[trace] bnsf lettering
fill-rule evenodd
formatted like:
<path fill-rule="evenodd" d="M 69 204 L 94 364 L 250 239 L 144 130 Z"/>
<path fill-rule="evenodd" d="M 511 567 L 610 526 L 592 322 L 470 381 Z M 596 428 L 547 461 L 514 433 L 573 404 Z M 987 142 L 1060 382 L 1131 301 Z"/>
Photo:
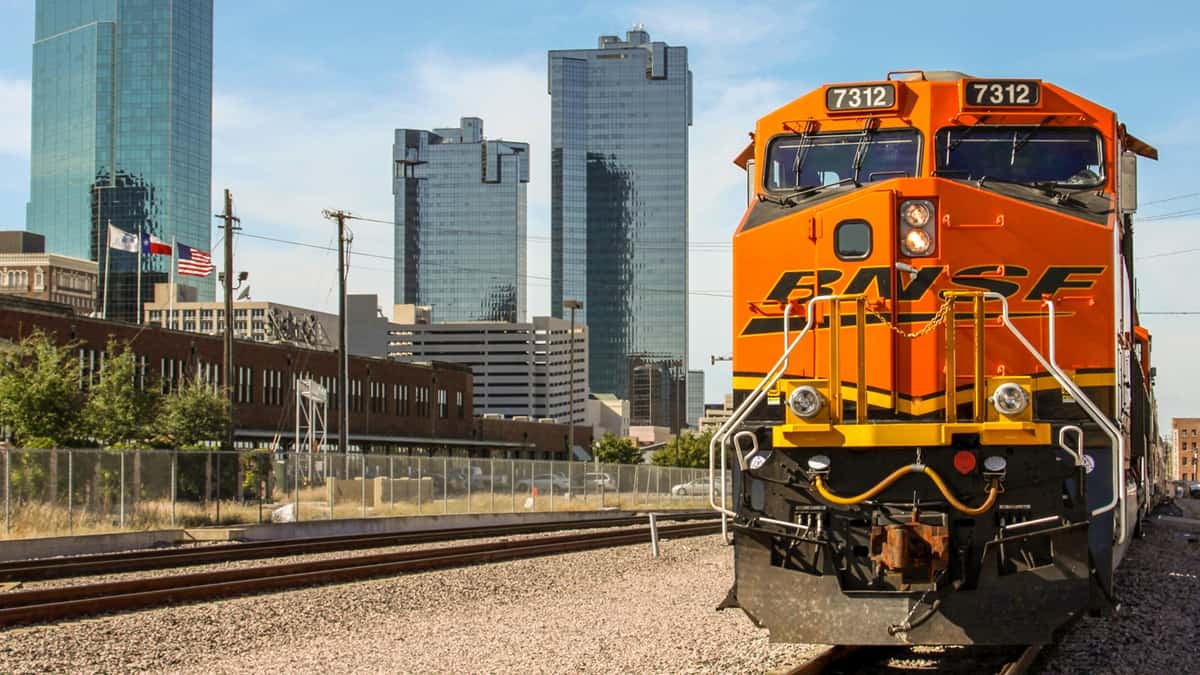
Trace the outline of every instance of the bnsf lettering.
<path fill-rule="evenodd" d="M 900 272 L 888 267 L 859 267 L 847 282 L 839 284 L 845 274 L 839 269 L 800 270 L 783 272 L 767 296 L 766 300 L 778 302 L 804 302 L 818 295 L 841 294 L 867 294 L 872 297 L 891 298 L 893 274 L 898 278 L 897 301 L 917 301 L 934 292 L 934 285 L 949 269 L 945 266 L 926 266 L 917 270 L 915 274 Z M 950 274 L 948 281 L 956 287 L 994 292 L 1009 298 L 1020 297 L 1022 280 L 1030 278 L 1030 269 L 1017 265 L 981 264 L 962 268 Z M 1106 268 L 1099 266 L 1054 266 L 1046 268 L 1024 297 L 1025 301 L 1035 301 L 1067 289 L 1084 290 L 1092 287 Z M 748 334 L 782 331 L 781 319 L 759 318 L 751 321 L 755 329 L 742 332 Z"/>

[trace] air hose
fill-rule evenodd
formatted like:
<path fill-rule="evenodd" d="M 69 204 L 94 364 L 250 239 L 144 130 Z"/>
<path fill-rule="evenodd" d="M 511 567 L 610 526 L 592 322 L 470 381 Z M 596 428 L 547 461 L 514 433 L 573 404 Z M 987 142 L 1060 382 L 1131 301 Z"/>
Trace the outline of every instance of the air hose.
<path fill-rule="evenodd" d="M 930 467 L 920 464 L 912 464 L 897 469 L 873 487 L 860 494 L 849 497 L 843 497 L 834 493 L 828 488 L 822 475 L 818 475 L 813 478 L 814 487 L 822 499 L 833 504 L 846 506 L 860 503 L 874 497 L 904 476 L 913 473 L 922 473 L 929 477 L 950 505 L 961 513 L 970 516 L 978 516 L 990 510 L 994 505 L 1000 490 L 999 479 L 991 477 L 985 501 L 979 507 L 973 508 L 961 502 L 952 495 L 943 479 Z"/>

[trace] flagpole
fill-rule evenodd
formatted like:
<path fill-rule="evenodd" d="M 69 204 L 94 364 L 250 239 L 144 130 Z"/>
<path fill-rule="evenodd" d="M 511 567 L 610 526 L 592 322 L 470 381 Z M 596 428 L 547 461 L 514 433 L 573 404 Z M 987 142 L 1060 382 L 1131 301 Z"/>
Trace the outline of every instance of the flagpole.
<path fill-rule="evenodd" d="M 142 260 L 143 250 L 146 244 L 143 232 L 142 223 L 139 222 L 138 227 L 137 271 L 136 276 L 136 288 L 137 295 L 135 305 L 136 315 L 137 313 L 136 322 L 142 324 L 142 312 L 141 308 L 142 290 Z"/>
<path fill-rule="evenodd" d="M 169 282 L 170 294 L 168 314 L 167 320 L 168 328 L 174 328 L 173 315 L 173 308 L 177 293 L 175 286 L 176 282 L 175 278 L 176 264 L 177 238 L 173 236 L 172 241 L 171 266 L 169 273 Z"/>
<path fill-rule="evenodd" d="M 111 220 L 107 220 L 107 230 L 105 240 L 105 258 L 104 281 L 102 304 L 101 313 L 103 319 L 107 319 L 107 304 L 109 284 L 109 279 L 111 244 Z"/>

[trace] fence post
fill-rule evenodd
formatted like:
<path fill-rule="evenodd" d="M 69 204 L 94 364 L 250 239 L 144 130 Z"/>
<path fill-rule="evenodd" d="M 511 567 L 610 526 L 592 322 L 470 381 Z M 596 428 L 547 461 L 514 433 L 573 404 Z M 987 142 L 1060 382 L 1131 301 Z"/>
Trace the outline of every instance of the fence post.
<path fill-rule="evenodd" d="M 4 450 L 4 480 L 5 502 L 5 528 L 6 534 L 11 531 L 11 493 L 10 470 L 10 457 L 11 451 L 6 447 Z"/>
<path fill-rule="evenodd" d="M 422 489 L 423 485 L 422 472 L 422 467 L 421 456 L 416 456 L 417 468 L 417 514 L 421 516 L 422 508 Z M 432 479 L 431 481 L 431 489 L 432 487 Z M 431 491 L 431 497 L 432 495 L 432 489 Z"/>
<path fill-rule="evenodd" d="M 448 493 L 449 485 L 448 462 L 448 457 L 443 457 L 443 514 L 448 513 Z"/>
<path fill-rule="evenodd" d="M 123 530 L 125 526 L 125 493 L 126 489 L 125 480 L 125 458 L 126 450 L 120 449 L 120 460 L 119 483 L 120 494 L 119 517 L 119 525 Z"/>
<path fill-rule="evenodd" d="M 294 503 L 293 516 L 294 522 L 300 522 L 300 472 L 299 474 L 300 460 L 299 450 L 297 446 L 292 454 Z"/>
<path fill-rule="evenodd" d="M 178 450 L 172 450 L 170 470 L 170 494 L 171 516 L 171 524 L 173 528 L 176 524 L 177 482 L 177 470 Z"/>
<path fill-rule="evenodd" d="M 515 466 L 515 460 L 510 458 L 509 460 L 510 466 L 510 494 L 512 503 L 512 507 L 511 511 L 515 513 L 516 511 L 516 495 Z"/>
<path fill-rule="evenodd" d="M 616 468 L 616 477 L 615 488 L 617 499 L 616 509 L 622 509 L 622 494 L 621 471 L 622 465 L 618 464 Z"/>
<path fill-rule="evenodd" d="M 491 502 L 490 511 L 495 514 L 495 460 L 494 455 L 489 458 L 489 472 L 490 470 L 489 484 L 490 498 Z"/>
<path fill-rule="evenodd" d="M 470 514 L 471 510 L 473 470 L 470 457 L 468 455 L 465 475 L 466 489 L 466 512 Z"/>
<path fill-rule="evenodd" d="M 73 485 L 73 451 L 68 448 L 67 455 L 68 486 L 67 496 L 68 533 L 73 535 L 73 512 L 72 507 Z"/>
<path fill-rule="evenodd" d="M 363 453 L 360 453 L 360 470 L 361 492 L 361 511 L 362 517 L 366 518 L 366 500 L 367 488 L 366 465 L 366 455 L 364 451 Z"/>
<path fill-rule="evenodd" d="M 337 480 L 335 476 L 336 472 L 332 470 L 334 460 L 329 459 L 328 455 L 323 465 L 324 473 L 324 486 L 327 492 L 328 512 L 328 520 L 334 519 L 334 511 L 336 503 L 336 497 L 334 492 Z M 347 480 L 349 477 L 349 470 L 347 465 L 345 474 Z M 348 463 L 348 452 L 346 454 Z"/>
<path fill-rule="evenodd" d="M 394 495 L 395 485 L 394 462 L 394 455 L 389 454 L 388 458 L 389 462 L 389 503 L 393 511 L 395 502 Z"/>

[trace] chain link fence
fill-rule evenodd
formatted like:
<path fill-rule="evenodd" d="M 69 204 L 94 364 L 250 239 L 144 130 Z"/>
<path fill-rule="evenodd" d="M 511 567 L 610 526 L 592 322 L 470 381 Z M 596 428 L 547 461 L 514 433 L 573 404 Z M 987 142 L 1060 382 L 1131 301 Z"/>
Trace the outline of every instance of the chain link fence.
<path fill-rule="evenodd" d="M 0 538 L 11 539 L 113 531 L 371 517 L 475 513 L 592 511 L 606 509 L 696 509 L 708 505 L 708 470 L 702 469 L 557 461 L 370 454 L 237 452 L 150 450 L 10 450 L 3 451 L 2 479 L 4 523 Z"/>

